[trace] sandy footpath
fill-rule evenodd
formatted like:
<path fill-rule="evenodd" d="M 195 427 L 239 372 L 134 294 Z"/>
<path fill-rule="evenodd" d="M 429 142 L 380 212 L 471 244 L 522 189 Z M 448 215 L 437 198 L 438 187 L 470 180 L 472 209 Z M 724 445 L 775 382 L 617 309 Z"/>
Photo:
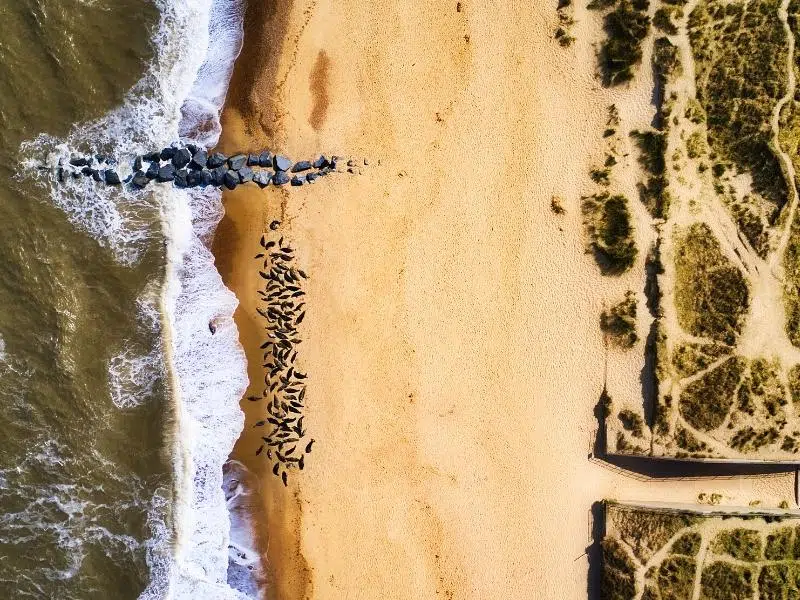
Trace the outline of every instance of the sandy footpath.
<path fill-rule="evenodd" d="M 262 389 L 257 261 L 259 236 L 273 218 L 283 218 L 283 233 L 296 246 L 299 265 L 309 272 L 308 306 L 299 361 L 309 374 L 306 424 L 317 442 L 303 473 L 285 490 L 254 452 L 261 442 L 251 424 L 263 417 L 261 404 L 243 402 L 248 424 L 234 455 L 262 475 L 262 504 L 257 509 L 271 598 L 380 599 L 464 598 L 585 599 L 591 504 L 596 500 L 693 502 L 699 492 L 721 493 L 727 503 L 794 501 L 792 475 L 732 480 L 640 481 L 587 458 L 597 423 L 592 411 L 603 385 L 605 353 L 597 321 L 601 306 L 624 289 L 619 281 L 603 279 L 584 248 L 578 203 L 599 146 L 611 93 L 600 89 L 593 75 L 588 19 L 580 12 L 576 47 L 565 51 L 551 38 L 556 24 L 555 3 L 541 1 L 522 9 L 518 3 L 457 2 L 339 0 L 289 4 L 250 1 L 246 37 L 223 120 L 222 150 L 276 148 L 299 160 L 321 151 L 370 161 L 361 175 L 336 175 L 299 190 L 249 189 L 226 193 L 226 215 L 214 244 L 220 272 L 242 301 L 237 317 L 255 393 Z M 549 208 L 552 194 L 563 196 L 567 215 L 555 216 Z"/>

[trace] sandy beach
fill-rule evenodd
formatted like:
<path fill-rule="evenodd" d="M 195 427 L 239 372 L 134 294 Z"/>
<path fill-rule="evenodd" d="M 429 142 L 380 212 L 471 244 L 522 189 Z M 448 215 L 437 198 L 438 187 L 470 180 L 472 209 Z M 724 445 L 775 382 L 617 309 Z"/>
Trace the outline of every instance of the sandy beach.
<path fill-rule="evenodd" d="M 695 503 L 700 493 L 719 493 L 724 504 L 776 506 L 784 500 L 795 506 L 794 473 L 734 478 L 649 479 L 591 458 L 597 425 L 594 409 L 604 385 L 607 357 L 615 380 L 608 382 L 615 397 L 636 401 L 641 363 L 607 352 L 597 321 L 602 308 L 642 278 L 644 255 L 624 277 L 604 278 L 585 249 L 579 202 L 589 188 L 588 171 L 599 158 L 608 104 L 617 102 L 626 120 L 647 122 L 652 111 L 648 95 L 634 105 L 601 86 L 593 72 L 597 19 L 576 8 L 575 45 L 565 50 L 552 37 L 558 22 L 554 3 L 539 2 L 525 8 L 506 2 L 339 1 L 248 3 L 244 49 L 237 63 L 223 117 L 222 152 L 272 149 L 298 159 L 334 154 L 357 161 L 361 174 L 335 174 L 299 189 L 243 187 L 225 194 L 226 215 L 213 242 L 217 266 L 241 304 L 235 317 L 248 358 L 252 393 L 260 393 L 263 381 L 257 254 L 260 236 L 276 218 L 310 279 L 298 362 L 308 374 L 306 425 L 317 442 L 305 468 L 284 487 L 255 452 L 261 442 L 255 422 L 265 417 L 263 404 L 242 400 L 247 420 L 234 456 L 260 477 L 260 499 L 253 508 L 267 576 L 268 599 L 459 598 L 581 599 L 587 596 L 592 503 L 603 499 Z M 556 216 L 549 207 L 553 194 L 562 197 L 566 214 Z"/>

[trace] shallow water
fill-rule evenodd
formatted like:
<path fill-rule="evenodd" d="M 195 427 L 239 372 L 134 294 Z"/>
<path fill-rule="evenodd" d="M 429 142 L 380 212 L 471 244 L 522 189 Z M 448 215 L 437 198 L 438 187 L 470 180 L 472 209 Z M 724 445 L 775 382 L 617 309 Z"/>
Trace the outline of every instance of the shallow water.
<path fill-rule="evenodd" d="M 219 216 L 219 195 L 153 189 L 142 194 L 104 188 L 82 178 L 57 187 L 47 171 L 36 170 L 37 161 L 56 161 L 74 151 L 103 152 L 122 158 L 178 139 L 179 131 L 213 142 L 216 123 L 201 111 L 214 112 L 227 83 L 224 66 L 238 51 L 235 27 L 217 39 L 214 80 L 206 76 L 206 97 L 196 94 L 180 113 L 206 54 L 210 2 L 206 0 L 0 0 L 0 261 L 0 429 L 5 437 L 0 449 L 0 598 L 99 598 L 226 597 L 227 541 L 221 466 L 241 425 L 236 402 L 243 386 L 243 366 L 230 316 L 236 302 L 222 286 L 200 237 L 212 230 Z M 231 360 L 226 369 L 209 368 L 208 362 L 227 355 Z M 219 319 L 219 335 L 209 340 L 209 320 Z M 235 18 L 239 4 L 225 2 Z M 198 446 L 198 435 L 206 436 L 206 447 Z M 194 379 L 192 369 L 205 370 Z"/>

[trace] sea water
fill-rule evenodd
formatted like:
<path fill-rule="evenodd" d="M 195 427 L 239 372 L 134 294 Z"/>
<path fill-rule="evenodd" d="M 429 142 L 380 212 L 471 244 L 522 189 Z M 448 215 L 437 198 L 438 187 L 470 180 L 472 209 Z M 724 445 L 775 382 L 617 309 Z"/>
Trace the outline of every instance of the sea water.
<path fill-rule="evenodd" d="M 232 315 L 237 303 L 216 272 L 208 245 L 223 212 L 218 190 L 181 190 L 162 184 L 140 192 L 103 186 L 83 177 L 58 184 L 48 169 L 75 152 L 110 155 L 119 161 L 122 176 L 136 154 L 158 149 L 179 139 L 213 147 L 219 133 L 218 115 L 242 38 L 242 0 L 0 0 L 0 159 L 0 340 L 0 421 L 5 440 L 0 449 L 0 598 L 242 598 L 256 593 L 251 577 L 257 565 L 245 543 L 231 542 L 229 509 L 236 497 L 228 479 L 223 489 L 223 466 L 243 424 L 238 402 L 246 386 L 245 365 Z"/>

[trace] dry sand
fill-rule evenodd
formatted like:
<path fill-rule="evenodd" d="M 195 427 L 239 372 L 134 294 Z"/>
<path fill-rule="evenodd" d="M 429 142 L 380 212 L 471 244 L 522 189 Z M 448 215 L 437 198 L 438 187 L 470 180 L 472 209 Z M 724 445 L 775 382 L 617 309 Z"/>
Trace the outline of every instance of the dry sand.
<path fill-rule="evenodd" d="M 227 215 L 214 242 L 220 272 L 242 302 L 236 317 L 256 394 L 262 387 L 257 263 L 258 239 L 272 218 L 283 218 L 283 233 L 296 245 L 299 264 L 311 274 L 299 362 L 309 374 L 307 424 L 317 443 L 304 471 L 286 491 L 254 454 L 261 440 L 251 424 L 263 417 L 261 403 L 243 402 L 248 425 L 233 455 L 262 476 L 262 506 L 255 506 L 271 598 L 474 598 L 577 599 L 586 597 L 591 504 L 597 500 L 694 502 L 699 492 L 719 492 L 727 504 L 794 502 L 794 476 L 682 481 L 643 481 L 589 458 L 596 422 L 592 412 L 603 385 L 605 353 L 597 319 L 604 302 L 616 300 L 631 283 L 602 277 L 585 251 L 578 202 L 591 164 L 597 161 L 608 103 L 619 99 L 599 86 L 592 72 L 596 24 L 579 8 L 575 47 L 565 51 L 551 38 L 557 22 L 554 3 L 472 3 L 408 1 L 277 3 L 250 0 L 244 51 L 238 62 L 223 120 L 222 150 L 276 148 L 298 159 L 322 152 L 370 159 L 361 176 L 335 175 L 299 190 L 247 189 L 225 194 Z M 563 196 L 567 215 L 555 216 L 549 207 L 552 194 Z M 632 366 L 626 381 L 639 381 Z"/>

